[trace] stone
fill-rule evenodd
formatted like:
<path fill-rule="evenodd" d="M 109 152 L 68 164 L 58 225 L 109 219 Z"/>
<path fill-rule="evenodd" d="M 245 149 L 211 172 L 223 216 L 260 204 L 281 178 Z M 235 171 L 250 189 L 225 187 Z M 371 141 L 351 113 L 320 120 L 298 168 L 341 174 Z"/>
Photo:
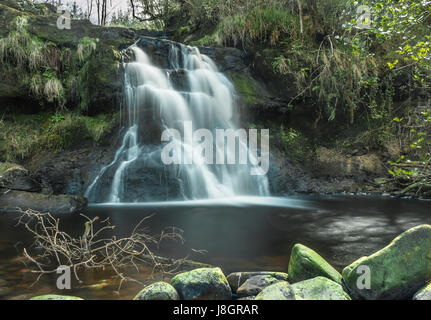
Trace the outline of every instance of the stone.
<path fill-rule="evenodd" d="M 318 254 L 313 250 L 301 244 L 296 244 L 293 248 L 291 254 L 288 269 L 289 281 L 293 283 L 321 276 L 328 278 L 340 284 L 341 284 L 342 277 L 340 273 L 336 270 L 326 261 Z"/>
<path fill-rule="evenodd" d="M 378 299 L 411 299 L 413 295 L 431 279 L 431 225 L 420 225 L 406 231 L 400 235 L 384 248 L 369 256 L 363 257 L 354 262 L 345 268 L 342 273 L 344 282 L 348 288 L 352 297 L 371 300 Z M 366 282 L 368 277 L 369 283 Z"/>
<path fill-rule="evenodd" d="M 148 286 L 143 289 L 135 296 L 134 300 L 179 300 L 180 298 L 177 292 L 173 286 L 168 283 L 164 282 L 157 282 Z"/>
<path fill-rule="evenodd" d="M 269 275 L 279 280 L 286 281 L 288 280 L 288 274 L 286 273 L 281 272 L 261 271 L 258 271 L 254 272 L 238 272 L 232 273 L 227 276 L 227 279 L 232 290 L 232 292 L 236 293 L 238 289 L 244 282 L 252 277 L 262 275 Z"/>
<path fill-rule="evenodd" d="M 431 300 L 431 281 L 429 284 L 421 289 L 413 296 L 413 300 Z"/>
<path fill-rule="evenodd" d="M 343 289 L 341 285 L 325 277 L 318 276 L 314 278 L 295 283 L 290 286 L 294 293 L 296 301 L 297 300 L 352 300 L 349 296 Z"/>
<path fill-rule="evenodd" d="M 176 289 L 179 294 L 181 299 L 188 300 L 230 300 L 232 297 L 232 293 L 227 280 L 220 268 L 200 268 L 194 270 L 178 274 L 171 281 L 172 286 Z"/>
<path fill-rule="evenodd" d="M 78 297 L 72 296 L 57 295 L 51 294 L 47 294 L 49 295 L 43 295 L 34 297 L 29 300 L 85 300 L 83 299 Z"/>
<path fill-rule="evenodd" d="M 255 300 L 296 300 L 296 298 L 293 290 L 287 281 L 281 281 L 265 288 L 256 296 Z"/>
<path fill-rule="evenodd" d="M 243 283 L 237 291 L 237 296 L 240 298 L 244 297 L 255 296 L 260 293 L 263 289 L 275 283 L 283 281 L 269 275 L 258 275 L 250 278 Z"/>
<path fill-rule="evenodd" d="M 13 165 L 2 173 L 0 175 L 0 188 L 23 191 L 34 192 L 38 192 L 41 190 L 41 186 L 36 180 L 31 177 L 27 169 L 17 165 Z"/>

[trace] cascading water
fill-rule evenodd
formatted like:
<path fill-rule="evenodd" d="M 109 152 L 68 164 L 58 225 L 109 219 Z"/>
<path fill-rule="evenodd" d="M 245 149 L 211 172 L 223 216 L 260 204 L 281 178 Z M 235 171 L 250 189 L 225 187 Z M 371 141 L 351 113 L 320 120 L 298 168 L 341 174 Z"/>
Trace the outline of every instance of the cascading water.
<path fill-rule="evenodd" d="M 267 177 L 263 175 L 250 175 L 251 164 L 206 164 L 202 161 L 186 164 L 165 165 L 161 159 L 162 149 L 168 142 L 161 142 L 161 133 L 166 129 L 177 129 L 184 137 L 186 124 L 192 124 L 194 130 L 204 128 L 213 133 L 218 129 L 237 129 L 233 119 L 236 113 L 233 84 L 220 72 L 208 56 L 201 54 L 197 48 L 170 42 L 169 69 L 157 68 L 150 60 L 147 54 L 135 44 L 128 49 L 134 57 L 134 61 L 125 63 L 125 106 L 124 111 L 127 121 L 121 145 L 116 152 L 113 161 L 102 169 L 88 188 L 85 195 L 93 202 L 123 203 L 174 200 L 188 200 L 229 197 L 242 195 L 265 196 L 269 195 Z M 194 152 L 192 145 L 184 139 L 172 139 L 173 150 L 186 157 Z M 227 153 L 236 151 L 227 149 L 214 142 L 214 154 L 225 159 Z M 246 144 L 239 142 L 238 149 L 246 152 L 249 157 L 253 157 Z M 183 81 L 179 85 L 170 77 L 174 74 L 183 74 Z"/>

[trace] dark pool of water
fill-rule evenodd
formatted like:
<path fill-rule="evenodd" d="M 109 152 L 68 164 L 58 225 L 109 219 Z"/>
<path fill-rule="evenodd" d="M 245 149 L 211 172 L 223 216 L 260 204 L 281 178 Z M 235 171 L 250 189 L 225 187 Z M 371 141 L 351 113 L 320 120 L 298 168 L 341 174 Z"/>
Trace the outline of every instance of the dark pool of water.
<path fill-rule="evenodd" d="M 225 273 L 236 271 L 271 270 L 287 271 L 290 251 L 294 243 L 302 243 L 316 250 L 336 268 L 340 270 L 361 256 L 368 255 L 382 248 L 397 235 L 414 226 L 426 223 L 431 224 L 431 202 L 425 201 L 372 197 L 327 196 L 323 197 L 273 198 L 245 198 L 210 201 L 121 205 L 103 205 L 91 206 L 86 213 L 90 217 L 110 218 L 112 224 L 116 226 L 115 235 L 120 236 L 128 235 L 136 224 L 144 217 L 153 214 L 146 224 L 154 234 L 166 227 L 173 226 L 184 230 L 184 245 L 168 242 L 161 246 L 159 254 L 179 258 L 187 256 L 192 259 L 222 267 Z M 56 290 L 56 277 L 44 276 L 38 283 L 30 287 L 36 277 L 21 259 L 22 248 L 27 247 L 31 239 L 25 230 L 14 226 L 16 218 L 13 214 L 0 216 L 0 299 L 24 299 L 39 294 L 51 293 L 74 294 L 89 299 L 130 299 L 142 288 L 142 284 L 131 284 L 124 286 L 118 295 L 114 292 L 118 287 L 118 280 L 109 272 L 86 273 L 83 277 L 84 283 L 74 285 L 70 293 Z M 64 228 L 78 235 L 82 234 L 84 219 L 78 215 L 62 217 Z M 139 275 L 131 271 L 130 275 L 146 284 L 163 278 L 162 274 L 151 274 L 151 268 L 141 268 Z M 205 254 L 196 252 L 205 249 Z"/>

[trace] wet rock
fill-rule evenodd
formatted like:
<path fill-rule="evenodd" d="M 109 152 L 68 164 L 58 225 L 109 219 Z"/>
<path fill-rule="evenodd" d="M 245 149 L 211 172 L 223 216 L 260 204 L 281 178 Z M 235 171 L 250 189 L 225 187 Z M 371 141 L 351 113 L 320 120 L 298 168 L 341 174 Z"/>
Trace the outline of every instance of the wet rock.
<path fill-rule="evenodd" d="M 29 171 L 23 167 L 18 165 L 12 165 L 2 173 L 0 173 L 0 188 L 23 191 L 34 192 L 38 192 L 41 190 L 41 186 L 35 179 L 31 177 Z"/>
<path fill-rule="evenodd" d="M 289 281 L 293 282 L 297 282 L 321 276 L 328 278 L 340 284 L 341 284 L 342 277 L 340 273 L 338 272 L 327 262 L 318 254 L 313 250 L 301 244 L 297 244 L 293 247 L 289 263 L 288 271 L 289 277 Z"/>
<path fill-rule="evenodd" d="M 227 280 L 220 268 L 201 268 L 176 275 L 171 281 L 172 286 L 176 289 L 182 299 L 187 300 L 227 300 L 232 298 L 232 293 Z"/>
<path fill-rule="evenodd" d="M 284 281 L 282 281 L 267 287 L 264 289 L 256 296 L 255 300 L 296 300 L 296 298 L 294 292 L 288 282 Z"/>
<path fill-rule="evenodd" d="M 261 276 L 268 275 L 276 279 L 283 281 L 287 281 L 288 279 L 288 274 L 286 273 L 280 272 L 260 271 L 256 271 L 258 272 L 238 272 L 232 273 L 227 276 L 227 279 L 232 290 L 232 292 L 236 293 L 239 287 L 245 282 L 249 279 L 255 276 Z"/>
<path fill-rule="evenodd" d="M 429 284 L 421 289 L 413 296 L 413 300 L 431 300 L 431 283 L 429 283 Z"/>
<path fill-rule="evenodd" d="M 345 282 L 352 296 L 370 300 L 379 299 L 409 299 L 422 287 L 431 279 L 431 225 L 421 225 L 406 231 L 396 238 L 386 247 L 367 257 L 362 257 L 345 268 L 342 273 L 344 282 Z M 369 270 L 369 277 L 366 276 Z M 367 284 L 367 277 L 369 281 Z"/>
<path fill-rule="evenodd" d="M 81 197 L 68 195 L 46 195 L 38 193 L 33 193 L 22 191 L 3 191 L 0 196 L 0 212 L 15 212 L 20 210 L 27 210 L 29 209 L 41 212 L 48 212 L 56 214 L 67 214 L 82 211 L 87 205 L 87 199 Z"/>
<path fill-rule="evenodd" d="M 260 293 L 263 289 L 275 283 L 283 281 L 269 275 L 259 275 L 252 277 L 247 280 L 238 288 L 237 293 L 238 297 L 242 298 L 243 297 L 255 296 Z"/>
<path fill-rule="evenodd" d="M 34 297 L 29 300 L 85 300 L 83 299 L 78 297 L 72 296 L 57 295 L 51 294 L 47 294 L 49 295 L 43 295 Z"/>
<path fill-rule="evenodd" d="M 299 282 L 291 285 L 293 291 L 296 299 L 311 300 L 351 300 L 347 293 L 344 292 L 343 287 L 339 284 L 327 278 L 318 276 L 314 278 Z"/>
<path fill-rule="evenodd" d="M 174 287 L 168 283 L 164 282 L 156 282 L 146 287 L 142 290 L 135 296 L 134 300 L 178 300 L 180 299 L 178 294 Z"/>

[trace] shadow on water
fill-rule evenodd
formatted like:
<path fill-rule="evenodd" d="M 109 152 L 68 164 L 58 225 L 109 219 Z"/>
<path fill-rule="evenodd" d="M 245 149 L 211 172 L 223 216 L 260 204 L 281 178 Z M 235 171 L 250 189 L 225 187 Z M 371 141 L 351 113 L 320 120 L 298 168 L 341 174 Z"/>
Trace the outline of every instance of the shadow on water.
<path fill-rule="evenodd" d="M 137 223 L 145 216 L 153 215 L 147 222 L 146 226 L 155 234 L 167 227 L 173 226 L 184 230 L 185 245 L 168 242 L 161 246 L 159 254 L 180 259 L 187 255 L 192 259 L 222 267 L 226 274 L 233 271 L 274 270 L 286 271 L 291 248 L 296 243 L 302 243 L 314 249 L 318 252 L 339 270 L 361 256 L 368 255 L 382 248 L 396 236 L 408 229 L 419 224 L 431 223 L 431 203 L 426 201 L 418 201 L 376 197 L 321 196 L 311 197 L 291 198 L 238 198 L 184 202 L 166 202 L 139 204 L 103 204 L 90 206 L 85 214 L 91 217 L 110 218 L 112 224 L 116 226 L 115 233 L 116 237 L 128 235 Z M 18 249 L 31 240 L 28 234 L 21 229 L 13 227 L 15 215 L 0 216 L 0 281 L 7 281 L 9 290 L 5 292 L 0 291 L 0 297 L 9 298 L 18 296 L 22 293 L 46 293 L 55 291 L 55 278 L 47 277 L 32 288 L 28 288 L 34 278 L 29 275 L 29 270 L 17 260 L 18 252 L 13 246 L 19 242 Z M 136 285 L 122 291 L 119 297 L 113 295 L 114 286 L 99 290 L 89 290 L 83 286 L 73 292 L 87 298 L 131 298 L 143 285 Z M 64 229 L 78 236 L 83 232 L 83 217 L 75 216 L 62 216 L 62 222 Z M 97 282 L 111 276 L 103 272 L 88 277 L 88 282 Z M 150 282 L 155 280 L 147 280 L 151 270 L 142 269 L 140 275 L 141 279 Z M 207 251 L 199 254 L 191 249 Z M 162 276 L 155 274 L 156 280 Z"/>

